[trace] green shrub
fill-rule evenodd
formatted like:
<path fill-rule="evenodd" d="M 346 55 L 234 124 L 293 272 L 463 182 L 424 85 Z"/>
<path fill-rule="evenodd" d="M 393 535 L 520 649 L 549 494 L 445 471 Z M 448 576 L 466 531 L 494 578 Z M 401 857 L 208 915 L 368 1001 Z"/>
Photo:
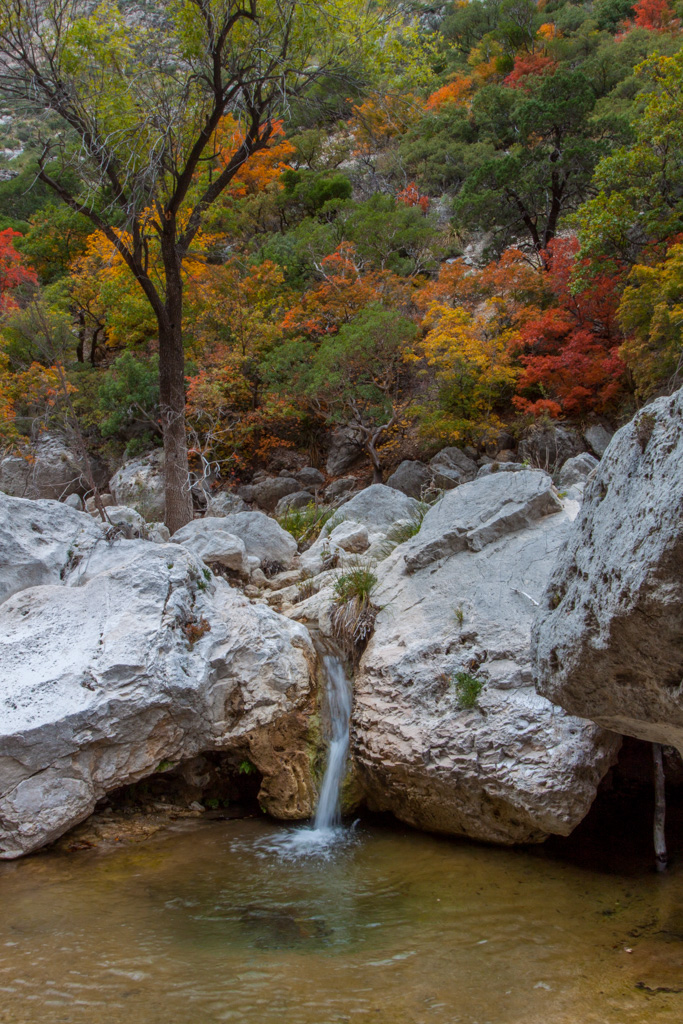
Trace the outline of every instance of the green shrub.
<path fill-rule="evenodd" d="M 336 606 L 332 616 L 332 626 L 334 635 L 343 648 L 345 653 L 352 662 L 357 663 L 374 629 L 375 620 L 379 610 L 371 601 L 371 594 L 377 582 L 377 577 L 369 566 L 357 565 L 342 572 L 334 582 L 334 599 Z"/>
<path fill-rule="evenodd" d="M 377 577 L 369 567 L 360 565 L 346 570 L 337 577 L 334 584 L 335 603 L 340 604 L 345 604 L 355 599 L 362 604 L 369 604 L 371 592 L 377 583 Z"/>
<path fill-rule="evenodd" d="M 472 709 L 477 706 L 478 699 L 483 687 L 483 682 L 465 671 L 460 671 L 453 674 L 453 683 L 455 690 L 457 702 L 460 709 Z"/>
<path fill-rule="evenodd" d="M 277 518 L 279 525 L 293 536 L 298 543 L 315 541 L 325 524 L 333 517 L 333 510 L 323 506 L 317 506 L 312 502 L 302 508 L 296 508 L 288 509 Z"/>

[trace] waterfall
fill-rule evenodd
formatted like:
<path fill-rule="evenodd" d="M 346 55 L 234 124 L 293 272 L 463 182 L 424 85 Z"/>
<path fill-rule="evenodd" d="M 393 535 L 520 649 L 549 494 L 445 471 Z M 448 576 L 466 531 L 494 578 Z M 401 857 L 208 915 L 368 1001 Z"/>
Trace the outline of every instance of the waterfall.
<path fill-rule="evenodd" d="M 330 655 L 324 657 L 323 662 L 327 679 L 327 694 L 331 726 L 331 735 L 327 763 L 315 816 L 314 823 L 314 830 L 325 830 L 339 824 L 341 819 L 340 806 L 340 789 L 344 778 L 349 744 L 349 726 L 352 704 L 352 688 L 342 664 L 338 658 Z"/>

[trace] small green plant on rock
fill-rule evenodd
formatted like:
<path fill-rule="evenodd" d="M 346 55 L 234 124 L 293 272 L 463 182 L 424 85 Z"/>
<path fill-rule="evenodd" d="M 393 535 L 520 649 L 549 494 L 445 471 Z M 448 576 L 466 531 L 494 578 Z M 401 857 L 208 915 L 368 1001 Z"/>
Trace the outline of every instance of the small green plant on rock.
<path fill-rule="evenodd" d="M 316 539 L 325 525 L 333 516 L 333 510 L 323 506 L 318 506 L 312 502 L 302 508 L 291 508 L 286 510 L 277 520 L 280 526 L 292 535 L 299 544 L 311 542 Z"/>
<path fill-rule="evenodd" d="M 238 773 L 245 775 L 250 775 L 254 774 L 257 770 L 255 766 L 247 759 L 241 761 L 238 767 Z"/>
<path fill-rule="evenodd" d="M 454 614 L 459 627 L 462 629 L 464 623 L 464 619 L 465 615 L 462 605 L 458 605 L 454 610 Z"/>
<path fill-rule="evenodd" d="M 429 503 L 421 501 L 413 516 L 408 520 L 396 523 L 388 532 L 385 540 L 382 545 L 381 551 L 381 555 L 384 559 L 398 546 L 411 539 L 418 534 L 421 528 L 424 518 L 430 507 Z"/>
<path fill-rule="evenodd" d="M 347 569 L 338 576 L 334 584 L 334 599 L 336 607 L 332 615 L 332 624 L 334 635 L 342 645 L 350 660 L 357 662 L 373 631 L 375 620 L 379 610 L 371 601 L 371 594 L 377 583 L 377 577 L 369 566 L 357 565 Z"/>
<path fill-rule="evenodd" d="M 483 687 L 483 681 L 465 671 L 454 672 L 453 679 L 452 679 L 455 691 L 458 706 L 461 710 L 472 709 L 477 706 L 478 700 Z"/>

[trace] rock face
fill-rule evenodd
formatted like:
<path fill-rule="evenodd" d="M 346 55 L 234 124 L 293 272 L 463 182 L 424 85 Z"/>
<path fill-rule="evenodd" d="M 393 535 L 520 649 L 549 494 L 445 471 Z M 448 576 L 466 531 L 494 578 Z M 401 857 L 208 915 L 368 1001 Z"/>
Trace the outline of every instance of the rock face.
<path fill-rule="evenodd" d="M 410 572 L 420 569 L 440 558 L 467 549 L 478 551 L 509 533 L 531 525 L 534 521 L 563 508 L 548 475 L 539 471 L 525 470 L 515 473 L 507 472 L 492 474 L 448 492 L 425 516 L 419 534 L 406 548 L 405 563 Z"/>
<path fill-rule="evenodd" d="M 416 827 L 498 843 L 537 842 L 553 833 L 568 834 L 587 813 L 601 779 L 616 757 L 621 738 L 563 712 L 534 691 L 529 645 L 531 621 L 554 561 L 565 544 L 578 503 L 568 501 L 562 509 L 545 473 L 521 472 L 485 478 L 452 491 L 428 514 L 418 535 L 400 546 L 376 570 L 380 580 L 372 599 L 381 610 L 356 678 L 352 746 L 359 779 L 371 808 L 389 812 Z M 490 522 L 497 523 L 484 546 L 478 543 L 438 544 L 438 529 L 457 523 L 456 538 L 483 537 Z M 458 692 L 458 672 L 462 682 L 474 687 L 474 707 L 462 707 Z M 323 618 L 318 594 L 307 602 Z M 489 492 L 489 481 L 503 489 Z"/>
<path fill-rule="evenodd" d="M 584 507 L 551 576 L 534 626 L 533 645 L 538 691 L 559 705 L 618 732 L 683 749 L 683 471 L 683 390 L 673 396 L 657 399 L 640 412 L 633 421 L 616 433 L 595 475 L 586 486 Z"/>
<path fill-rule="evenodd" d="M 184 761 L 208 750 L 228 751 L 249 759 L 264 776 L 258 800 L 276 817 L 295 819 L 310 815 L 315 793 L 308 755 L 308 719 L 311 712 L 314 653 L 307 631 L 261 605 L 251 604 L 222 580 L 206 580 L 202 564 L 180 545 L 156 545 L 142 540 L 105 542 L 97 525 L 88 517 L 58 504 L 7 499 L 11 523 L 42 526 L 40 553 L 30 565 L 21 589 L 0 604 L 0 858 L 11 858 L 39 848 L 91 814 L 97 800 L 108 791 L 149 776 L 164 762 Z M 64 547 L 77 544 L 84 553 L 77 565 Z M 5 594 L 18 589 L 5 574 Z M 83 532 L 79 534 L 74 516 L 82 520 Z"/>
<path fill-rule="evenodd" d="M 223 518 L 204 518 L 190 522 L 176 532 L 172 539 L 172 543 L 180 544 L 206 563 L 219 565 L 244 575 L 248 573 L 248 565 L 246 548 L 242 539 L 231 533 Z"/>
<path fill-rule="evenodd" d="M 289 568 L 298 551 L 296 542 L 292 536 L 281 527 L 277 522 L 261 512 L 249 511 L 228 515 L 222 519 L 225 529 L 243 541 L 248 555 L 258 559 L 262 562 L 279 563 L 285 568 Z"/>
<path fill-rule="evenodd" d="M 17 456 L 8 456 L 0 461 L 0 491 L 12 496 L 36 499 L 62 499 L 71 494 L 83 495 L 92 488 L 86 477 L 84 466 L 79 458 L 67 445 L 61 436 L 54 434 L 46 434 L 33 445 L 31 461 Z M 107 479 L 100 464 L 93 458 L 91 465 L 97 486 L 102 487 Z"/>
<path fill-rule="evenodd" d="M 97 544 L 102 545 L 106 543 L 99 525 L 92 517 L 52 500 L 33 500 L 12 498 L 0 493 L 0 603 L 21 590 L 46 584 L 58 584 L 67 572 L 85 558 Z"/>
<path fill-rule="evenodd" d="M 387 486 L 400 491 L 405 494 L 417 499 L 421 498 L 424 491 L 431 487 L 432 475 L 429 469 L 424 463 L 414 460 L 404 460 L 387 480 Z"/>
<path fill-rule="evenodd" d="M 165 513 L 164 480 L 164 460 L 163 451 L 157 450 L 148 455 L 131 460 L 123 465 L 110 480 L 110 489 L 117 505 L 126 506 L 136 509 L 145 519 L 163 521 Z"/>

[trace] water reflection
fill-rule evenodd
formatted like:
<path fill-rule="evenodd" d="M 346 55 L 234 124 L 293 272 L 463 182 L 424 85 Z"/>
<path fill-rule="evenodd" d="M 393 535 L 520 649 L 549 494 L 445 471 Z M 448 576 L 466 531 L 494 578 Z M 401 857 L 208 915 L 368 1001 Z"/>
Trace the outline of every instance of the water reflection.
<path fill-rule="evenodd" d="M 140 846 L 70 855 L 48 854 L 0 866 L 0 1021 L 4 1024 L 101 1023 L 142 1024 L 233 1021 L 243 1024 L 362 1024 L 681 1024 L 683 1009 L 682 877 L 674 871 L 668 879 L 600 875 L 557 860 L 374 827 L 359 827 L 314 853 L 289 855 L 314 834 L 257 821 L 196 823 Z"/>

